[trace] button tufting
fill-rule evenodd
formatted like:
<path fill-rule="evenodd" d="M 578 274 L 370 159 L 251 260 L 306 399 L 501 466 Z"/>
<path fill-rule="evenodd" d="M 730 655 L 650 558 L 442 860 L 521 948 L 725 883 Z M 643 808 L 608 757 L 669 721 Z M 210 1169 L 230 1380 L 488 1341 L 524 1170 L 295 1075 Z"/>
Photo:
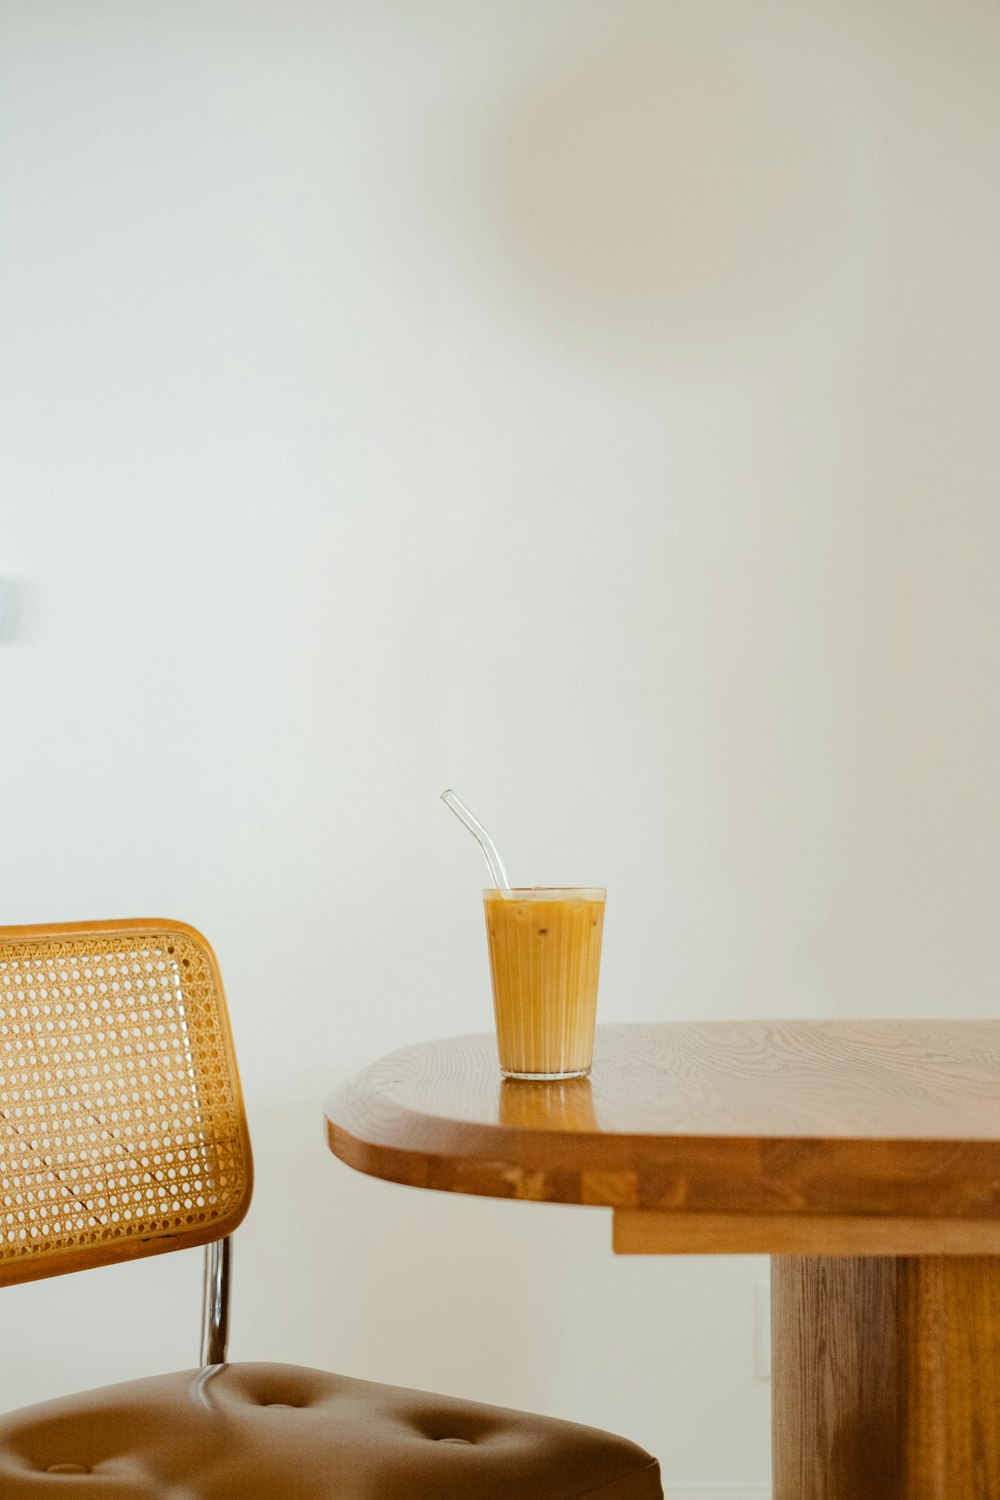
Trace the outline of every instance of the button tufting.
<path fill-rule="evenodd" d="M 457 1437 L 442 1437 L 436 1439 L 437 1442 L 461 1445 L 473 1445 L 472 1440 L 467 1438 Z"/>
<path fill-rule="evenodd" d="M 76 1475 L 89 1474 L 91 1471 L 89 1466 L 77 1463 L 60 1463 L 48 1466 L 45 1472 L 52 1474 Z"/>

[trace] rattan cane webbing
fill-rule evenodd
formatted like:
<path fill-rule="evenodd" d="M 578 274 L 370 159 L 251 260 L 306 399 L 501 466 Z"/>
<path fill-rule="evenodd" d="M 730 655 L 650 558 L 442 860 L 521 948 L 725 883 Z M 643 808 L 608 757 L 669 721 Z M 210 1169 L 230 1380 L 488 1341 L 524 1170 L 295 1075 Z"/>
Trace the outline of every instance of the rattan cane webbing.
<path fill-rule="evenodd" d="M 221 982 L 213 953 L 201 935 L 180 924 L 125 922 L 54 928 L 0 928 L 0 1282 L 20 1281 L 214 1240 L 232 1231 L 247 1209 L 252 1182 L 250 1149 Z"/>

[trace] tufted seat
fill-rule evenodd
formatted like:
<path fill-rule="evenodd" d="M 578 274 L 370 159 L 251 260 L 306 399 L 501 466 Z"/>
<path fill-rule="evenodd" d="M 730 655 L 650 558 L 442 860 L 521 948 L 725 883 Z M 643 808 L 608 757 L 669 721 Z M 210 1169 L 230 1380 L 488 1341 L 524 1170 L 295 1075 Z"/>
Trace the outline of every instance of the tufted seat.
<path fill-rule="evenodd" d="M 0 1418 L 0 1493 L 4 1500 L 274 1500 L 576 1500 L 661 1500 L 658 1465 L 647 1453 L 626 1440 L 571 1423 L 286 1365 L 249 1363 L 216 1366 L 149 1378 L 45 1403 Z"/>

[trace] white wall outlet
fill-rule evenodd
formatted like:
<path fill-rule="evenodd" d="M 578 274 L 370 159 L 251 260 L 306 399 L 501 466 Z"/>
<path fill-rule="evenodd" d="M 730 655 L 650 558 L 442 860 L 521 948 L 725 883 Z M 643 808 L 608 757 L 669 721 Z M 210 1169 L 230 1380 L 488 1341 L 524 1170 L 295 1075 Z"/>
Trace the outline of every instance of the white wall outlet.
<path fill-rule="evenodd" d="M 10 639 L 14 632 L 17 601 L 17 593 L 15 583 L 10 578 L 0 578 L 0 642 Z"/>
<path fill-rule="evenodd" d="M 754 1290 L 754 1377 L 758 1380 L 767 1381 L 771 1380 L 771 1334 L 770 1311 L 770 1288 L 768 1284 L 758 1284 Z"/>

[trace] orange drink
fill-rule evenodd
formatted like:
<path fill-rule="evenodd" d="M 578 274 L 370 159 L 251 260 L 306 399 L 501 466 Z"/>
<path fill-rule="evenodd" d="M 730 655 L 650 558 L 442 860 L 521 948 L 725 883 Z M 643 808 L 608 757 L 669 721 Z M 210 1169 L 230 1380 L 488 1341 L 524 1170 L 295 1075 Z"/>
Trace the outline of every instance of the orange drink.
<path fill-rule="evenodd" d="M 591 1069 L 606 891 L 592 888 L 530 888 L 508 890 L 488 889 L 483 892 L 492 982 L 500 1069 L 506 1076 L 521 1078 L 559 1078 L 587 1075 Z"/>

